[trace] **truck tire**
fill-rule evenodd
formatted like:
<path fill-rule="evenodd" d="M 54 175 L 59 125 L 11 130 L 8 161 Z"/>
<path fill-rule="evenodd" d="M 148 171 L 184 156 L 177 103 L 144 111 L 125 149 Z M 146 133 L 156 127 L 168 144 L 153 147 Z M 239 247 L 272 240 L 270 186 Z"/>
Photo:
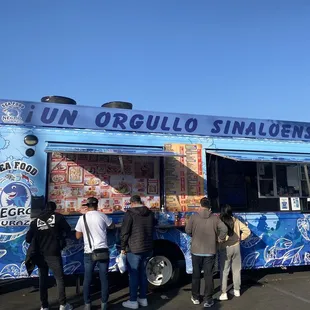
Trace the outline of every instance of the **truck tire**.
<path fill-rule="evenodd" d="M 153 256 L 149 260 L 146 267 L 146 273 L 150 289 L 159 288 L 170 286 L 178 282 L 180 278 L 181 272 L 180 268 L 177 264 L 172 258 L 172 256 L 166 253 L 155 252 Z"/>

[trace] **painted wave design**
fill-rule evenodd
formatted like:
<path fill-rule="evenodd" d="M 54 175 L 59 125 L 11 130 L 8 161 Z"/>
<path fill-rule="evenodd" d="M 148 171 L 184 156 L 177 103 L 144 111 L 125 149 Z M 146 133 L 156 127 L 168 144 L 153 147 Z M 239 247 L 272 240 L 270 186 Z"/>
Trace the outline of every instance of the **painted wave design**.
<path fill-rule="evenodd" d="M 310 217 L 305 215 L 304 214 L 304 218 L 301 218 L 297 219 L 297 227 L 299 231 L 305 240 L 310 241 Z"/>
<path fill-rule="evenodd" d="M 281 238 L 279 239 L 275 242 L 274 246 L 276 250 L 286 250 L 290 248 L 293 244 L 292 240 L 285 238 Z"/>
<path fill-rule="evenodd" d="M 23 262 L 20 267 L 20 277 L 28 277 L 28 274 L 25 263 Z"/>
<path fill-rule="evenodd" d="M 308 252 L 307 251 L 304 255 L 304 260 L 305 264 L 310 264 L 310 253 Z"/>
<path fill-rule="evenodd" d="M 117 263 L 116 263 L 111 266 L 109 266 L 109 272 L 115 272 L 119 271 L 118 268 Z"/>
<path fill-rule="evenodd" d="M 29 249 L 30 244 L 29 244 L 24 240 L 22 244 L 22 250 L 24 255 L 28 254 L 27 253 L 28 247 Z"/>
<path fill-rule="evenodd" d="M 249 254 L 243 259 L 243 260 L 242 264 L 244 268 L 249 269 L 253 268 L 255 265 L 256 261 L 260 254 L 259 252 L 254 252 Z"/>
<path fill-rule="evenodd" d="M 3 249 L 0 249 L 0 258 L 1 258 L 7 254 L 7 250 Z"/>
<path fill-rule="evenodd" d="M 180 247 L 184 255 L 186 266 L 186 272 L 191 273 L 192 273 L 192 266 L 191 247 L 191 237 L 184 233 L 181 233 L 180 236 L 180 240 L 181 242 Z"/>
<path fill-rule="evenodd" d="M 64 266 L 64 273 L 67 274 L 71 275 L 72 274 L 81 266 L 81 262 L 77 261 L 76 261 L 69 263 Z"/>
<path fill-rule="evenodd" d="M 39 269 L 36 267 L 33 271 L 31 275 L 32 278 L 39 277 Z"/>
<path fill-rule="evenodd" d="M 0 279 L 12 279 L 23 278 L 28 277 L 28 273 L 24 262 L 19 266 L 16 264 L 9 264 L 3 267 L 3 268 L 0 273 Z M 36 267 L 33 272 L 32 271 L 31 277 L 38 277 L 38 268 Z"/>
<path fill-rule="evenodd" d="M 4 232 L 0 232 L 0 243 L 5 243 L 10 242 L 26 234 L 28 230 L 28 228 L 25 228 L 24 230 L 17 232 L 12 232 L 8 233 Z"/>
<path fill-rule="evenodd" d="M 0 279 L 14 279 L 20 276 L 20 267 L 18 265 L 14 264 L 7 264 L 0 272 Z"/>
<path fill-rule="evenodd" d="M 119 252 L 117 248 L 116 244 L 115 244 L 111 246 L 109 246 L 110 260 L 116 258 L 119 254 Z"/>
<path fill-rule="evenodd" d="M 191 243 L 191 239 L 187 234 L 183 233 L 180 234 L 180 239 L 181 247 L 184 252 L 186 252 L 190 250 Z"/>
<path fill-rule="evenodd" d="M 188 250 L 185 254 L 186 270 L 187 271 L 185 272 L 192 273 L 193 269 L 192 264 L 192 258 L 190 250 L 189 252 Z"/>
<path fill-rule="evenodd" d="M 247 239 L 246 239 L 240 242 L 240 245 L 244 248 L 249 248 L 253 247 L 259 243 L 262 239 L 264 235 L 264 233 L 263 233 L 259 236 L 257 236 L 252 233 L 251 234 Z"/>
<path fill-rule="evenodd" d="M 301 262 L 300 253 L 304 246 L 303 244 L 302 246 L 292 249 L 288 251 L 283 255 L 282 260 L 282 264 L 285 264 L 285 262 L 289 261 L 289 265 L 300 265 Z"/>
<path fill-rule="evenodd" d="M 68 257 L 76 254 L 82 251 L 84 247 L 84 245 L 82 241 L 80 242 L 75 242 L 75 241 L 71 239 L 67 239 L 67 244 L 66 248 L 63 249 L 62 254 L 63 257 Z"/>

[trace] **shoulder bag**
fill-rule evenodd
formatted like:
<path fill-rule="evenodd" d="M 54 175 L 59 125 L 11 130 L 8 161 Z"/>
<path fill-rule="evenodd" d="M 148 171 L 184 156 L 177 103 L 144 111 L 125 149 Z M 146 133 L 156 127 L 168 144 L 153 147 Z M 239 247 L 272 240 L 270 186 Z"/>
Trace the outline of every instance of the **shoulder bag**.
<path fill-rule="evenodd" d="M 105 261 L 109 261 L 109 249 L 107 248 L 92 249 L 92 246 L 90 238 L 90 231 L 87 222 L 86 218 L 86 214 L 84 214 L 83 217 L 85 227 L 88 240 L 89 246 L 91 250 L 92 251 L 91 256 L 92 261 L 99 261 L 103 262 Z"/>

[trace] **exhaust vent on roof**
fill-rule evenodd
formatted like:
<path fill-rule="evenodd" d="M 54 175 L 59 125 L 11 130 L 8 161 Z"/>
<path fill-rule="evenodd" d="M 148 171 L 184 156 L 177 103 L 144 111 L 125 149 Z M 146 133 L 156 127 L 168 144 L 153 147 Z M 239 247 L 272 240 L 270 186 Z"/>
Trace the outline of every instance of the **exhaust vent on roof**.
<path fill-rule="evenodd" d="M 113 102 L 109 102 L 102 105 L 102 107 L 106 108 L 110 108 L 125 109 L 132 109 L 133 106 L 132 103 L 120 101 L 111 101 Z"/>
<path fill-rule="evenodd" d="M 70 98 L 61 96 L 46 96 L 41 98 L 41 102 L 51 103 L 68 104 L 75 105 L 77 104 L 76 101 Z"/>

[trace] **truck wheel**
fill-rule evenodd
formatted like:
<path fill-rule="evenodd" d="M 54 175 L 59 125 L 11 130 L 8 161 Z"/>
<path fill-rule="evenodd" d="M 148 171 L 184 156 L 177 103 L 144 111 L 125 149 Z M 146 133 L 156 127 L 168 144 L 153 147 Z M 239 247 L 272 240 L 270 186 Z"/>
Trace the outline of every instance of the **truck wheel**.
<path fill-rule="evenodd" d="M 150 284 L 151 288 L 161 287 L 171 285 L 177 282 L 179 278 L 180 274 L 180 268 L 174 263 L 170 257 L 164 254 L 155 254 L 148 262 L 146 268 L 146 273 L 148 281 Z"/>

